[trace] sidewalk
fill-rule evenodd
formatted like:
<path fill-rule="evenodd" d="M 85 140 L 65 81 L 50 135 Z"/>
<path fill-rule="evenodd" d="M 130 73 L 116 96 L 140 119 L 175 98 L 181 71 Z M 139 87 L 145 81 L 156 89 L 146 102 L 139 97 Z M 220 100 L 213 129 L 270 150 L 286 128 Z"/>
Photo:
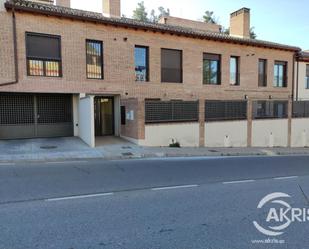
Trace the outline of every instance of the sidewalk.
<path fill-rule="evenodd" d="M 289 155 L 309 155 L 309 148 L 179 148 L 157 147 L 141 147 L 126 141 L 119 138 L 109 138 L 109 144 L 103 143 L 94 148 L 90 148 L 82 141 L 78 138 L 72 137 L 70 138 L 32 139 L 20 140 L 0 141 L 0 162 L 37 161 L 81 160 L 82 159 L 102 159 L 109 160 L 139 158 L 153 158 L 176 157 L 210 157 L 233 156 L 266 156 Z"/>

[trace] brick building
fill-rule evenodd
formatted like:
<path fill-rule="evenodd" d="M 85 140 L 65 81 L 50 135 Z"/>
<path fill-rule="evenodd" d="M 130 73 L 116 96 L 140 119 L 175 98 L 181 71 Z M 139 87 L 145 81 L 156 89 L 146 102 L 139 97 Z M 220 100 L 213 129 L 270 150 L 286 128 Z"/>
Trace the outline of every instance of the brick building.
<path fill-rule="evenodd" d="M 277 144 L 291 145 L 291 103 L 295 81 L 294 66 L 299 48 L 260 40 L 250 39 L 250 9 L 243 8 L 231 14 L 230 35 L 221 33 L 220 26 L 172 17 L 164 17 L 157 23 L 147 23 L 121 17 L 120 8 L 120 0 L 103 0 L 103 14 L 71 9 L 69 0 L 48 1 L 0 0 L 1 43 L 0 52 L 0 139 L 63 136 L 78 136 L 91 146 L 95 146 L 95 138 L 99 136 L 112 135 L 121 136 L 136 143 L 144 145 L 167 145 L 179 140 L 182 146 L 213 146 L 214 135 L 227 132 L 217 145 L 234 146 L 263 146 L 268 143 L 276 145 L 276 132 L 282 128 L 288 135 Z M 254 122 L 255 117 L 262 116 L 261 111 L 270 118 L 280 118 L 280 123 L 273 125 Z M 231 117 L 232 121 L 226 126 L 219 123 L 204 123 L 212 117 L 216 120 Z M 271 134 L 272 138 L 264 138 L 260 133 L 265 130 Z M 265 112 L 266 108 L 270 110 L 271 114 Z M 214 111 L 223 115 L 213 115 Z"/>

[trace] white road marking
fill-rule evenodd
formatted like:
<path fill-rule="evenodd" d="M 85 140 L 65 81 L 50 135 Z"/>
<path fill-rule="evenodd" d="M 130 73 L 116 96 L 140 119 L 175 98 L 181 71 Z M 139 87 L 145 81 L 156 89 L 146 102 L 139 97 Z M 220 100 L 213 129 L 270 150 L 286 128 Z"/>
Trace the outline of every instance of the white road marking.
<path fill-rule="evenodd" d="M 246 183 L 255 182 L 255 180 L 241 180 L 239 181 L 233 181 L 227 182 L 223 182 L 223 184 L 231 184 Z"/>
<path fill-rule="evenodd" d="M 110 193 L 106 193 L 92 194 L 84 195 L 72 196 L 56 198 L 45 199 L 45 201 L 51 202 L 54 201 L 72 200 L 77 199 L 89 198 L 96 197 L 109 196 L 115 194 L 111 192 Z"/>
<path fill-rule="evenodd" d="M 151 190 L 155 191 L 164 190 L 176 189 L 187 188 L 192 188 L 200 186 L 198 185 L 181 185 L 177 186 L 172 186 L 164 187 L 152 188 Z"/>
<path fill-rule="evenodd" d="M 275 180 L 279 180 L 292 179 L 298 178 L 298 176 L 289 176 L 285 177 L 280 177 L 272 178 Z"/>
<path fill-rule="evenodd" d="M 11 166 L 15 165 L 15 163 L 0 163 L 0 166 Z"/>
<path fill-rule="evenodd" d="M 87 161 L 55 161 L 53 162 L 45 162 L 45 164 L 66 164 L 81 163 L 87 163 Z"/>

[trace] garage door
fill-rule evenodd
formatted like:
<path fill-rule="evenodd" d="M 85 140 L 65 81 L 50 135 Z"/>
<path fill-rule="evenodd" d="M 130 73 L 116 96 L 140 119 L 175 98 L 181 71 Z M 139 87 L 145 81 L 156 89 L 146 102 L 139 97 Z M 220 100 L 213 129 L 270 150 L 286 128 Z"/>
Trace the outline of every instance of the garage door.
<path fill-rule="evenodd" d="M 58 94 L 22 94 L 0 93 L 0 139 L 34 138 L 39 137 L 50 137 L 73 136 L 73 125 L 72 102 L 72 95 Z"/>

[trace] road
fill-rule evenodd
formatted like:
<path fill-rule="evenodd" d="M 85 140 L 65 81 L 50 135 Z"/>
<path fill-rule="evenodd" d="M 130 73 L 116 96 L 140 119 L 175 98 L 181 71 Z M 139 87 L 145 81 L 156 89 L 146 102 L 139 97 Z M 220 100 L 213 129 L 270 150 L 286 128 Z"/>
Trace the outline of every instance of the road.
<path fill-rule="evenodd" d="M 90 248 L 141 249 L 239 249 L 262 248 L 279 248 L 298 249 L 309 248 L 309 222 L 294 222 L 284 230 L 282 235 L 273 237 L 265 235 L 258 231 L 252 223 L 256 221 L 266 228 L 267 209 L 257 209 L 257 205 L 264 196 L 274 192 L 280 192 L 288 194 L 292 197 L 283 199 L 293 207 L 302 209 L 309 208 L 309 157 L 303 156 L 278 157 L 271 157 L 186 158 L 181 158 L 116 161 L 105 161 L 101 160 L 6 164 L 0 164 L 0 249 L 51 249 L 86 249 Z"/>

